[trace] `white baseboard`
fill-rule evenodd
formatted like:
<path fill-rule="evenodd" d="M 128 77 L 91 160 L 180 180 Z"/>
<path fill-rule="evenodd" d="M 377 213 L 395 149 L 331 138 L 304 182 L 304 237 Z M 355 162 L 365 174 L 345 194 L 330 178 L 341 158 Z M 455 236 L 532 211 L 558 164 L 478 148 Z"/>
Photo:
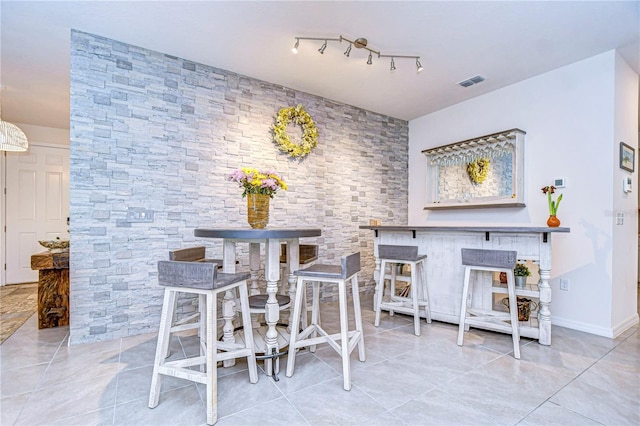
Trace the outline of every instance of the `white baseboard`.
<path fill-rule="evenodd" d="M 630 328 L 638 324 L 640 319 L 637 313 L 612 328 L 595 326 L 591 324 L 587 324 L 583 322 L 574 321 L 563 318 L 555 317 L 552 316 L 552 325 L 562 326 L 567 328 L 613 339 L 620 335 Z"/>

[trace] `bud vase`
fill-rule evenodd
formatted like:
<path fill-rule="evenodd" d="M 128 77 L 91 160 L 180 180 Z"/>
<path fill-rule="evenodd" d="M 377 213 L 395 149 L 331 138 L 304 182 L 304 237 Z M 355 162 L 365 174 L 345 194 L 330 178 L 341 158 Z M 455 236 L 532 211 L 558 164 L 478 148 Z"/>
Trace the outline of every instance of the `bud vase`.
<path fill-rule="evenodd" d="M 269 206 L 270 196 L 263 194 L 247 194 L 248 216 L 248 222 L 252 229 L 261 229 L 267 227 L 269 216 Z"/>
<path fill-rule="evenodd" d="M 560 224 L 560 220 L 555 216 L 557 215 L 550 215 L 547 221 L 547 222 L 548 227 L 558 227 Z"/>

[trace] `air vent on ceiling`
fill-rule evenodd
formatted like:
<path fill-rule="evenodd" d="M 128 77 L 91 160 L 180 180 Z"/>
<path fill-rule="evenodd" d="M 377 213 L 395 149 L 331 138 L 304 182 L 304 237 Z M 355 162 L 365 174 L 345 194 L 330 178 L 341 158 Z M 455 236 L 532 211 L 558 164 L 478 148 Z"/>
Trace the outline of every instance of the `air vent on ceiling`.
<path fill-rule="evenodd" d="M 485 80 L 484 77 L 480 76 L 479 74 L 468 79 L 458 82 L 457 84 L 463 87 L 469 87 L 475 84 L 477 84 Z"/>

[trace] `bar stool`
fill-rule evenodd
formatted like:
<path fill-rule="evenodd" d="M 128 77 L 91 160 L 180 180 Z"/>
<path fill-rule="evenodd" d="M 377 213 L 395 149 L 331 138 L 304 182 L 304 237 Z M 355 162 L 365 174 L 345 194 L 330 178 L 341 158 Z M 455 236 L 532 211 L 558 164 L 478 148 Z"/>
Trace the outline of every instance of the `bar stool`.
<path fill-rule="evenodd" d="M 172 334 L 180 331 L 184 331 L 192 329 L 199 329 L 198 333 L 200 337 L 200 347 L 201 355 L 204 355 L 205 346 L 204 345 L 204 337 L 205 333 L 204 322 L 200 322 L 200 318 L 205 318 L 205 307 L 206 303 L 204 295 L 200 293 L 198 303 L 198 312 L 185 316 L 179 320 L 172 321 L 171 330 Z M 196 247 L 185 248 L 174 250 L 169 252 L 169 260 L 173 261 L 196 262 L 202 262 L 215 263 L 219 269 L 222 264 L 222 259 L 206 259 L 206 246 L 198 246 Z M 175 298 L 175 304 L 173 312 L 176 313 L 177 304 L 178 300 Z M 165 356 L 169 357 L 169 351 Z M 202 369 L 204 372 L 204 365 Z"/>
<path fill-rule="evenodd" d="M 360 269 L 360 253 L 357 252 L 341 258 L 341 266 L 315 264 L 307 268 L 296 271 L 297 282 L 293 321 L 290 339 L 286 373 L 286 377 L 291 377 L 294 372 L 296 349 L 321 343 L 327 343 L 342 357 L 343 377 L 343 389 L 351 390 L 350 354 L 357 344 L 359 355 L 359 360 L 365 362 L 364 336 L 361 315 L 357 274 Z M 318 322 L 320 292 L 319 287 L 320 283 L 338 283 L 340 326 L 340 333 L 330 335 L 322 328 Z M 300 319 L 302 311 L 305 282 L 313 282 L 312 323 L 299 333 Z M 355 330 L 349 331 L 348 326 L 347 297 L 346 286 L 347 281 L 351 281 L 353 305 L 354 309 Z M 336 341 L 340 339 L 340 345 Z"/>
<path fill-rule="evenodd" d="M 514 350 L 514 358 L 520 359 L 519 337 L 519 327 L 517 313 L 517 307 L 515 291 L 515 282 L 513 270 L 517 260 L 517 251 L 495 250 L 471 249 L 461 248 L 462 263 L 465 267 L 465 271 L 461 305 L 457 345 L 462 346 L 463 342 L 464 332 L 470 326 L 474 326 L 512 334 Z M 485 310 L 472 307 L 472 300 L 473 296 L 470 284 L 470 275 L 472 270 L 479 271 L 504 272 L 507 276 L 507 284 L 509 303 L 509 313 L 498 312 L 493 310 Z"/>
<path fill-rule="evenodd" d="M 248 304 L 247 279 L 251 276 L 247 273 L 232 274 L 218 273 L 218 264 L 201 262 L 159 261 L 158 266 L 158 284 L 165 287 L 163 303 L 148 406 L 153 409 L 159 402 L 162 375 L 167 375 L 201 383 L 206 385 L 207 416 L 207 424 L 214 425 L 217 419 L 217 362 L 242 357 L 247 357 L 250 382 L 257 383 L 257 367 L 252 334 L 245 333 L 244 343 L 236 343 L 218 342 L 216 328 L 218 316 L 216 295 L 238 288 L 243 325 L 249 331 L 251 322 Z M 206 308 L 200 320 L 200 324 L 204 324 L 204 340 L 200 339 L 205 349 L 204 354 L 174 361 L 165 361 L 171 334 L 176 328 L 171 326 L 175 309 L 177 293 L 189 293 L 204 296 Z M 188 367 L 205 364 L 205 372 L 190 369 Z"/>
<path fill-rule="evenodd" d="M 414 334 L 420 337 L 420 311 L 423 310 L 427 323 L 431 323 L 431 316 L 425 266 L 427 256 L 418 254 L 418 246 L 378 245 L 378 257 L 381 263 L 380 268 L 380 276 L 376 288 L 376 312 L 374 326 L 379 327 L 381 310 L 386 308 L 392 315 L 394 311 L 414 315 Z M 409 265 L 411 270 L 411 278 L 402 280 L 408 281 L 409 292 L 404 292 L 400 295 L 395 295 L 395 286 L 397 278 L 397 265 Z M 388 301 L 383 301 L 386 278 L 390 278 L 390 297 Z M 391 267 L 391 275 L 386 275 L 386 267 L 389 263 Z"/>

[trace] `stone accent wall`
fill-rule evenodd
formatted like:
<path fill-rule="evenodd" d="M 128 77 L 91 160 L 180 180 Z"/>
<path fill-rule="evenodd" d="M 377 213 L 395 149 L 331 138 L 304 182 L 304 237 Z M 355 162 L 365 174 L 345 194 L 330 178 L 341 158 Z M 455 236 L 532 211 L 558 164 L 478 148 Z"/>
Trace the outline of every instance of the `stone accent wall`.
<path fill-rule="evenodd" d="M 246 226 L 246 200 L 241 197 L 241 189 L 224 178 L 231 170 L 243 166 L 277 169 L 289 186 L 289 192 L 279 192 L 272 201 L 270 226 L 299 226 L 320 227 L 324 235 L 302 242 L 319 245 L 319 262 L 336 263 L 341 255 L 360 250 L 363 258 L 360 282 L 365 292 L 373 290 L 373 232 L 357 229 L 371 218 L 381 219 L 384 224 L 407 224 L 408 122 L 400 120 L 241 75 L 90 34 L 71 31 L 71 227 L 71 344 L 116 338 L 154 331 L 158 328 L 163 293 L 157 282 L 156 261 L 168 258 L 168 250 L 206 244 L 208 257 L 222 257 L 221 242 L 193 237 L 194 227 Z M 320 134 L 319 144 L 304 160 L 291 160 L 273 143 L 270 128 L 280 107 L 303 104 L 317 123 Z M 153 221 L 133 221 L 130 212 L 152 212 Z M 249 268 L 246 250 L 239 254 L 240 268 Z M 183 310 L 194 309 L 190 303 L 184 303 Z"/>

